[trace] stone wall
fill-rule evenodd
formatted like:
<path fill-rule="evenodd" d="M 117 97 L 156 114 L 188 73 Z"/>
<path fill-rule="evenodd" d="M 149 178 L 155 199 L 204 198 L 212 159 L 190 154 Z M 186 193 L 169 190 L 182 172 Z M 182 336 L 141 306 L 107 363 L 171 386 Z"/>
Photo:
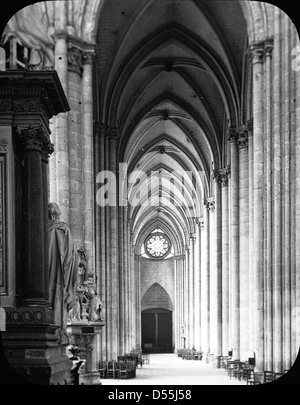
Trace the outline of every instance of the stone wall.
<path fill-rule="evenodd" d="M 141 276 L 141 288 L 142 306 L 142 310 L 151 308 L 160 307 L 164 304 L 163 308 L 172 310 L 174 306 L 174 259 L 172 258 L 161 260 L 154 260 L 143 258 L 141 258 L 140 268 Z M 150 287 L 153 293 L 150 301 L 148 294 Z M 158 284 L 161 288 L 153 288 L 153 286 Z M 163 294 L 163 290 L 165 290 L 165 294 Z"/>

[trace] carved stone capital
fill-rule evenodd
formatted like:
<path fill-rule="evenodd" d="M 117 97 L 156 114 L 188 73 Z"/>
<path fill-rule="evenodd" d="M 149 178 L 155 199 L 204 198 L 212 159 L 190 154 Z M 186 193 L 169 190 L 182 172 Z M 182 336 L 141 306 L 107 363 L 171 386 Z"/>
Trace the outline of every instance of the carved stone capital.
<path fill-rule="evenodd" d="M 83 65 L 88 64 L 93 64 L 94 59 L 95 57 L 94 53 L 90 52 L 83 52 L 82 55 L 82 63 Z"/>
<path fill-rule="evenodd" d="M 228 180 L 230 176 L 230 166 L 226 166 L 228 167 L 213 170 L 212 175 L 211 173 L 212 180 L 213 180 L 219 183 L 222 187 L 226 187 L 228 184 Z"/>
<path fill-rule="evenodd" d="M 49 157 L 54 151 L 54 146 L 51 142 L 49 136 L 45 132 L 41 126 L 35 127 L 30 126 L 26 127 L 17 127 L 16 131 L 18 136 L 19 141 L 24 150 L 24 151 L 33 150 L 40 152 L 45 158 Z"/>
<path fill-rule="evenodd" d="M 264 45 L 265 55 L 266 57 L 270 57 L 272 53 L 273 49 L 273 38 L 269 38 L 265 40 Z"/>
<path fill-rule="evenodd" d="M 265 45 L 264 41 L 259 41 L 261 42 L 254 42 L 250 44 L 250 56 L 253 64 L 260 63 L 262 63 L 264 58 L 265 50 Z"/>
<path fill-rule="evenodd" d="M 207 197 L 204 201 L 204 206 L 206 206 L 206 208 L 207 208 L 209 212 L 214 213 L 215 211 L 215 199 L 212 195 L 212 197 Z"/>
<path fill-rule="evenodd" d="M 75 47 L 73 47 L 68 50 L 68 70 L 79 74 L 81 75 L 83 70 L 83 52 L 79 49 Z"/>
<path fill-rule="evenodd" d="M 200 230 L 204 230 L 204 219 L 203 218 L 199 218 L 198 220 L 198 224 L 200 228 Z"/>
<path fill-rule="evenodd" d="M 227 137 L 228 141 L 232 143 L 233 142 L 237 142 L 237 135 L 236 128 L 234 127 L 229 127 L 227 131 Z"/>
<path fill-rule="evenodd" d="M 196 240 L 196 238 L 194 234 L 190 234 L 190 240 L 192 244 L 194 244 Z"/>
<path fill-rule="evenodd" d="M 239 148 L 242 149 L 248 147 L 248 133 L 249 129 L 247 124 L 246 124 L 239 126 L 237 129 L 238 136 L 237 141 Z"/>

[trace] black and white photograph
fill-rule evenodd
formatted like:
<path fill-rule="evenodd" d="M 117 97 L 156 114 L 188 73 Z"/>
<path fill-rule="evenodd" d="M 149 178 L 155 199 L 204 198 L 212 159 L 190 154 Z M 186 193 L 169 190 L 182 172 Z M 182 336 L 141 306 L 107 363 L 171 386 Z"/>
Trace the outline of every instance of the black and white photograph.
<path fill-rule="evenodd" d="M 8 2 L 1 16 L 0 49 L 0 386 L 64 386 L 71 393 L 87 386 L 105 400 L 126 400 L 141 402 L 160 400 L 179 401 L 197 400 L 204 387 L 230 387 L 233 393 L 246 387 L 246 394 L 272 386 L 300 385 L 299 351 L 300 345 L 300 44 L 297 26 L 297 11 L 287 7 L 288 1 L 280 3 L 252 0 L 57 0 Z"/>

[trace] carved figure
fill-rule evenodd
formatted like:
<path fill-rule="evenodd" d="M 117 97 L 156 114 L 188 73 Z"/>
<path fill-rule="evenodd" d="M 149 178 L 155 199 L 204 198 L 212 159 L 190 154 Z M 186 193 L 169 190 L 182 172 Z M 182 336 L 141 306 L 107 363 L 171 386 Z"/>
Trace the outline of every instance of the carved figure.
<path fill-rule="evenodd" d="M 48 33 L 47 29 L 41 9 L 36 5 L 32 4 L 18 11 L 9 21 L 3 32 L 3 45 L 12 37 L 18 39 L 23 46 L 28 48 L 31 50 L 29 62 L 29 68 L 33 69 L 44 68 L 52 69 L 54 65 L 54 42 Z"/>
<path fill-rule="evenodd" d="M 61 211 L 56 203 L 51 202 L 48 206 L 49 224 L 49 301 L 54 311 L 54 323 L 59 325 L 58 336 L 60 343 L 67 343 L 66 328 L 68 313 L 75 305 L 76 301 L 76 290 L 77 272 L 78 274 L 75 251 L 73 241 L 69 227 L 64 222 L 60 220 Z"/>

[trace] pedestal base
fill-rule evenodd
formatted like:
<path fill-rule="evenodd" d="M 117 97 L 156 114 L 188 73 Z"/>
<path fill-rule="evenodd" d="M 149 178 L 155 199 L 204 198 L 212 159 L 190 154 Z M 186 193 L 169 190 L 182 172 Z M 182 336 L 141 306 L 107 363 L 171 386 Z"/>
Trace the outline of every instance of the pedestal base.
<path fill-rule="evenodd" d="M 100 380 L 100 373 L 98 372 L 86 372 L 84 373 L 79 375 L 79 384 L 82 385 L 102 385 L 101 381 Z"/>
<path fill-rule="evenodd" d="M 7 317 L 10 322 L 6 324 L 6 332 L 2 332 L 2 339 L 3 353 L 9 365 L 14 372 L 24 380 L 32 384 L 39 385 L 58 385 L 70 384 L 71 380 L 70 372 L 72 363 L 66 353 L 66 346 L 57 343 L 57 339 L 55 333 L 57 326 L 43 322 L 46 315 L 52 316 L 47 309 L 39 309 L 39 314 L 38 321 L 33 317 L 37 312 L 38 308 L 19 308 L 17 309 L 7 310 Z M 20 317 L 13 317 L 14 313 L 18 313 Z M 31 313 L 31 316 L 26 315 Z"/>

